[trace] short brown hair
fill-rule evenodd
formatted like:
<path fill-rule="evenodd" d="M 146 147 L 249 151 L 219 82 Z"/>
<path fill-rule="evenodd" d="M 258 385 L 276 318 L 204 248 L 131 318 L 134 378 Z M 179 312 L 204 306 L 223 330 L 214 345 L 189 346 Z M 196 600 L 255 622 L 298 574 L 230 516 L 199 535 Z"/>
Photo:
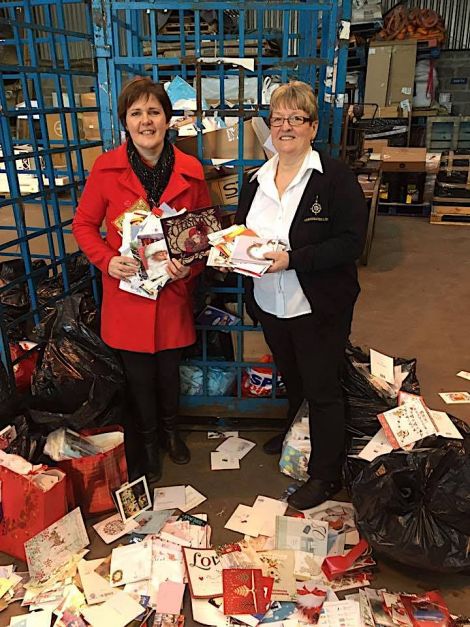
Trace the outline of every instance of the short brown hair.
<path fill-rule="evenodd" d="M 147 97 L 147 101 L 151 95 L 155 96 L 161 105 L 165 114 L 166 122 L 169 122 L 173 114 L 171 102 L 162 84 L 153 82 L 150 77 L 143 77 L 139 78 L 135 78 L 126 84 L 123 88 L 118 99 L 118 116 L 121 123 L 126 129 L 126 115 L 129 107 L 142 97 Z"/>
<path fill-rule="evenodd" d="M 282 105 L 287 105 L 291 108 L 305 111 L 313 122 L 318 119 L 318 107 L 316 97 L 310 85 L 301 81 L 292 81 L 282 85 L 272 92 L 270 104 L 270 116 L 274 109 Z"/>

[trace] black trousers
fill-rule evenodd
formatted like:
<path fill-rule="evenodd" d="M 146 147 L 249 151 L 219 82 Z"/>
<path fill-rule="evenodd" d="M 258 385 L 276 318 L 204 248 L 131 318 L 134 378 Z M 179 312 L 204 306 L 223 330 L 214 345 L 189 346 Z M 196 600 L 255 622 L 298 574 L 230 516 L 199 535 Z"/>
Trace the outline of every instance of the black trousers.
<path fill-rule="evenodd" d="M 158 427 L 159 418 L 175 416 L 178 412 L 180 391 L 180 381 L 179 368 L 182 353 L 182 349 L 170 349 L 153 354 L 119 350 L 127 380 L 127 393 L 131 422 L 135 429 L 139 433 L 154 431 Z"/>
<path fill-rule="evenodd" d="M 256 305 L 256 315 L 262 326 L 265 338 L 286 386 L 289 405 L 288 418 L 290 425 L 304 398 L 309 401 L 309 421 L 312 450 L 307 471 L 312 479 L 335 480 L 340 477 L 345 445 L 345 414 L 340 375 L 344 359 L 344 354 L 351 327 L 353 307 L 348 308 L 344 313 L 330 318 L 314 313 L 292 318 L 278 318 L 263 311 Z"/>

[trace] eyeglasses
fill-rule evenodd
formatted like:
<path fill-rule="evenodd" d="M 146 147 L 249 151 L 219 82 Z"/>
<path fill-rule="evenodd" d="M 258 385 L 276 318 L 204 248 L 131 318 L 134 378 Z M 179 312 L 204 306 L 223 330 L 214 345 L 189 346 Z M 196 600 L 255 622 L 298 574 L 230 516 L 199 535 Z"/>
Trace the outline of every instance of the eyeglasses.
<path fill-rule="evenodd" d="M 297 115 L 293 115 L 286 117 L 282 117 L 274 116 L 270 118 L 270 127 L 279 127 L 283 125 L 284 121 L 287 121 L 290 126 L 300 126 L 307 122 L 311 122 L 312 121 L 310 117 L 301 116 Z"/>

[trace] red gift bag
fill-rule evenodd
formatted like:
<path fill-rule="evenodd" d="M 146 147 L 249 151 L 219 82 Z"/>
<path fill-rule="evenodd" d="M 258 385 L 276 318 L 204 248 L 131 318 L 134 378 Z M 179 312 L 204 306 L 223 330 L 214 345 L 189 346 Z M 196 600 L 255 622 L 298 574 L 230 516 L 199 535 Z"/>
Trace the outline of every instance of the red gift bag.
<path fill-rule="evenodd" d="M 32 477 L 40 473 L 21 475 L 4 466 L 0 466 L 1 511 L 0 532 L 0 551 L 25 561 L 24 543 L 64 516 L 67 512 L 66 485 L 65 474 L 58 469 L 45 467 L 41 472 L 59 477 L 59 481 L 48 490 L 44 491 L 32 481 Z"/>
<path fill-rule="evenodd" d="M 128 480 L 124 443 L 124 438 L 121 444 L 103 453 L 78 458 L 63 460 L 57 463 L 58 467 L 67 474 L 67 498 L 70 510 L 80 506 L 83 516 L 100 514 L 116 508 L 113 498 L 113 492 Z M 116 432 L 123 434 L 122 426 L 109 425 L 105 427 L 80 431 L 82 436 L 88 436 Z"/>

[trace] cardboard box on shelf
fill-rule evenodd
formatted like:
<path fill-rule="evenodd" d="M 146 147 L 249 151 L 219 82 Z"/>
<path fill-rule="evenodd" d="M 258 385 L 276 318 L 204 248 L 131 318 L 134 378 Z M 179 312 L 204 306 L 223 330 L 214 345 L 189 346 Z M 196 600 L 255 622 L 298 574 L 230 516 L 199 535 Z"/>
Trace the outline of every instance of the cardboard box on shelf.
<path fill-rule="evenodd" d="M 52 155 L 52 161 L 54 166 L 61 167 L 65 167 L 66 163 L 65 145 L 64 138 L 65 134 L 60 115 L 58 114 L 48 114 L 46 117 L 49 140 L 55 143 L 51 143 L 51 148 L 60 148 L 64 147 L 64 152 L 56 153 Z M 78 138 L 74 138 L 71 114 L 65 114 L 66 132 L 69 142 L 77 141 Z M 79 134 L 79 138 L 83 138 L 83 131 L 80 118 L 77 118 Z M 71 151 L 72 166 L 76 167 L 77 164 L 75 151 Z"/>
<path fill-rule="evenodd" d="M 387 96 L 387 105 L 395 104 L 407 99 L 411 101 L 413 97 L 417 44 L 415 39 L 397 42 L 393 45 Z"/>
<path fill-rule="evenodd" d="M 220 159 L 231 160 L 238 159 L 239 133 L 239 123 L 228 128 L 205 132 L 202 136 L 203 152 L 202 158 L 206 159 Z M 243 124 L 244 144 L 243 158 L 246 160 L 265 160 L 265 154 L 262 146 L 256 134 L 250 119 Z M 193 155 L 197 157 L 197 137 L 186 137 L 176 140 L 175 145 L 184 152 Z"/>
<path fill-rule="evenodd" d="M 224 168 L 218 169 L 209 167 L 205 169 L 205 176 L 211 195 L 213 204 L 224 205 L 234 205 L 238 203 L 239 189 L 239 178 L 235 168 Z M 245 175 L 248 175 L 256 170 L 256 168 L 246 170 Z"/>
<path fill-rule="evenodd" d="M 369 49 L 365 91 L 365 103 L 377 103 L 380 107 L 396 105 L 405 100 L 411 101 L 413 96 L 417 43 L 415 39 L 402 41 L 386 42 L 373 42 Z"/>
<path fill-rule="evenodd" d="M 92 140 L 101 140 L 101 134 L 100 130 L 98 112 L 91 112 L 87 113 L 83 112 L 81 115 L 83 130 L 83 134 L 85 139 Z"/>
<path fill-rule="evenodd" d="M 101 136 L 99 122 L 99 116 L 98 112 L 82 112 L 81 115 L 84 137 L 89 140 L 100 140 Z M 80 102 L 82 107 L 96 107 L 96 93 L 82 93 L 80 96 Z"/>
<path fill-rule="evenodd" d="M 389 71 L 391 62 L 392 46 L 379 46 L 371 45 L 369 49 L 366 80 L 365 93 L 364 100 L 366 104 L 373 103 L 382 106 L 386 106 Z"/>
<path fill-rule="evenodd" d="M 373 105 L 364 105 L 364 110 L 363 114 L 362 119 L 381 118 L 392 118 L 403 117 L 407 124 L 408 112 L 403 110 L 400 105 L 382 106 L 376 107 Z"/>
<path fill-rule="evenodd" d="M 382 149 L 388 147 L 388 139 L 379 139 L 373 140 L 365 139 L 363 145 L 364 150 L 371 150 L 373 153 L 382 152 Z"/>
<path fill-rule="evenodd" d="M 382 150 L 381 161 L 382 159 L 382 171 L 397 172 L 403 171 L 410 172 L 424 172 L 426 169 L 426 148 L 413 148 L 387 147 Z"/>
<path fill-rule="evenodd" d="M 263 356 L 267 355 L 271 355 L 271 351 L 266 343 L 262 330 L 254 331 L 248 331 L 232 332 L 232 339 L 235 357 L 235 361 L 260 361 Z M 224 306 L 231 314 L 238 315 L 238 309 L 234 303 L 228 303 Z M 245 306 L 243 308 L 243 324 L 248 325 L 252 323 L 251 319 L 248 315 Z M 238 338 L 241 335 L 243 347 L 241 354 L 238 347 Z"/>
<path fill-rule="evenodd" d="M 101 155 L 103 151 L 102 147 L 88 147 L 90 148 L 85 148 L 81 150 L 84 169 L 90 171 L 99 155 Z"/>
<path fill-rule="evenodd" d="M 84 93 L 80 94 L 80 102 L 82 107 L 93 107 L 97 106 L 96 103 L 96 94 L 92 92 L 88 93 Z"/>
<path fill-rule="evenodd" d="M 236 359 L 238 361 L 260 361 L 263 356 L 272 354 L 267 344 L 261 331 L 241 331 L 243 346 L 243 351 L 242 355 L 238 355 L 237 332 L 232 332 L 232 338 Z"/>

